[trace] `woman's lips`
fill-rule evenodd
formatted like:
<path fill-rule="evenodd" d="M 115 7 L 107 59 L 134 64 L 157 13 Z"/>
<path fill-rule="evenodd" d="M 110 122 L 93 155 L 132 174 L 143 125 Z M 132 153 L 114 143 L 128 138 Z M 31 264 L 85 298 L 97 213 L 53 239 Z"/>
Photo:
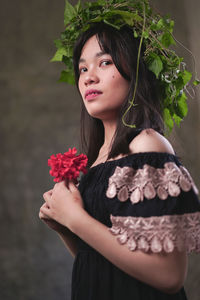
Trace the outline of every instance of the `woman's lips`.
<path fill-rule="evenodd" d="M 90 100 L 94 99 L 100 95 L 102 94 L 102 92 L 98 90 L 92 89 L 91 90 L 87 90 L 85 94 L 85 98 L 86 100 Z"/>

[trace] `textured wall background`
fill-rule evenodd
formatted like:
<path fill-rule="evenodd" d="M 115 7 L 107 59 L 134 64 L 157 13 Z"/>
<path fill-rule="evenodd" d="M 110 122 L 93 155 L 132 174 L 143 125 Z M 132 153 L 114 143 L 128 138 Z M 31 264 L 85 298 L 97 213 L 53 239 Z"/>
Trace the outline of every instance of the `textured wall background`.
<path fill-rule="evenodd" d="M 63 15 L 64 1 L 31 0 L 7 1 L 0 0 L 1 59 L 0 78 L 1 95 L 0 108 L 0 118 L 1 122 L 0 135 L 0 174 L 1 184 L 0 195 L 1 203 L 0 208 L 1 232 L 0 247 L 0 299 L 9 300 L 17 299 L 22 300 L 55 300 L 70 299 L 71 270 L 73 261 L 56 235 L 45 227 L 38 218 L 38 211 L 43 201 L 41 195 L 53 185 L 48 173 L 47 160 L 52 153 L 63 152 L 69 147 L 78 145 L 79 97 L 74 87 L 56 83 L 61 66 L 48 63 L 55 50 L 52 41 L 58 37 L 63 28 Z M 151 0 L 156 8 L 163 12 L 169 12 L 176 21 L 176 37 L 196 54 L 198 70 L 200 65 L 198 56 L 200 45 L 199 35 L 200 21 L 199 17 L 200 5 L 199 0 L 169 0 L 165 1 Z M 175 130 L 171 140 L 179 155 L 183 156 L 183 161 L 190 170 L 199 188 L 199 175 L 200 163 L 198 154 L 200 149 L 199 132 L 200 127 L 199 112 L 199 96 L 198 91 L 195 99 L 190 101 L 190 112 L 181 130 Z M 198 300 L 200 291 L 200 257 L 193 254 L 190 258 L 189 271 L 186 287 L 190 300 Z M 192 66 L 192 61 L 187 52 L 180 48 L 179 52 L 187 58 L 188 64 Z"/>

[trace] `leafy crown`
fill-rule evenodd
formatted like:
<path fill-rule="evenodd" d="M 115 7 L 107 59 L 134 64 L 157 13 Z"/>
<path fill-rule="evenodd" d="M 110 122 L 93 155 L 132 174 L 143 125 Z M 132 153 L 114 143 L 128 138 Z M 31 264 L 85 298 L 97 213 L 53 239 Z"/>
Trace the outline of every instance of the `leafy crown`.
<path fill-rule="evenodd" d="M 140 46 L 138 50 L 138 58 L 135 88 L 133 98 L 125 115 L 134 104 L 135 95 L 137 87 L 139 64 L 139 60 L 141 53 L 141 45 L 144 44 L 145 50 L 143 58 L 149 70 L 153 72 L 160 83 L 160 89 L 163 102 L 163 116 L 166 127 L 171 131 L 175 123 L 179 126 L 181 122 L 188 112 L 187 99 L 187 87 L 190 83 L 192 78 L 192 73 L 185 69 L 186 64 L 183 62 L 183 58 L 179 57 L 170 46 L 176 44 L 173 34 L 174 22 L 169 16 L 163 16 L 153 13 L 148 0 L 111 0 L 107 1 L 103 0 L 99 0 L 94 2 L 86 2 L 82 5 L 80 0 L 74 7 L 66 0 L 64 15 L 64 20 L 65 30 L 61 34 L 61 38 L 55 41 L 57 50 L 51 61 L 61 61 L 66 65 L 66 69 L 61 72 L 60 81 L 71 84 L 75 83 L 73 67 L 73 48 L 76 41 L 80 34 L 88 29 L 93 23 L 103 22 L 119 30 L 123 26 L 129 26 L 132 30 L 135 38 L 140 38 Z M 194 87 L 200 83 L 197 79 L 191 83 Z M 133 128 L 134 125 L 125 124 L 124 115 L 123 120 L 124 124 Z"/>

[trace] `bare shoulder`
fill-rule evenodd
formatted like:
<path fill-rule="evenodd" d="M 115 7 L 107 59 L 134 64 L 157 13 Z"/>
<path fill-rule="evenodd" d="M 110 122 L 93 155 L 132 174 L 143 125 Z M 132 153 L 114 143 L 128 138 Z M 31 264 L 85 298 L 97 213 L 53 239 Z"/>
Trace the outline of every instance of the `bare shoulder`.
<path fill-rule="evenodd" d="M 172 146 L 168 140 L 163 136 L 153 129 L 144 129 L 137 137 L 133 139 L 129 145 L 129 150 L 130 148 L 131 153 L 146 152 L 166 152 L 171 154 L 175 154 Z"/>

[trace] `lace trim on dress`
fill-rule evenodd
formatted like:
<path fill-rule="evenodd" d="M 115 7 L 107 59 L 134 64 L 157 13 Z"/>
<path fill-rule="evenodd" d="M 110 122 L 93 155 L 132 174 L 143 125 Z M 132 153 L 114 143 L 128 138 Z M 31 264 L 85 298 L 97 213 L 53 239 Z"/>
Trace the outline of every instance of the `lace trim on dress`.
<path fill-rule="evenodd" d="M 200 212 L 198 212 L 180 215 L 168 215 L 156 217 L 155 216 L 146 218 L 140 217 L 131 217 L 111 216 L 111 221 L 113 225 L 109 230 L 110 230 L 112 234 L 117 235 L 117 238 L 120 244 L 127 244 L 130 251 L 141 250 L 145 252 L 150 251 L 154 253 L 158 253 L 162 251 L 169 253 L 173 251 L 175 247 L 180 251 L 186 250 L 188 252 L 197 251 L 195 252 L 200 252 Z"/>
<path fill-rule="evenodd" d="M 109 183 L 106 195 L 108 198 L 112 198 L 117 195 L 119 200 L 123 202 L 129 199 L 133 204 L 138 202 L 143 201 L 144 197 L 148 199 L 153 199 L 156 195 L 162 200 L 167 199 L 168 195 L 175 197 L 179 195 L 181 191 L 181 189 L 186 192 L 193 188 L 194 192 L 198 195 L 198 190 L 193 181 L 192 178 L 186 168 L 182 166 L 178 167 L 175 163 L 171 162 L 164 163 L 164 168 L 155 168 L 147 164 L 144 165 L 142 169 L 135 170 L 130 167 L 116 167 L 114 174 L 109 178 Z"/>

